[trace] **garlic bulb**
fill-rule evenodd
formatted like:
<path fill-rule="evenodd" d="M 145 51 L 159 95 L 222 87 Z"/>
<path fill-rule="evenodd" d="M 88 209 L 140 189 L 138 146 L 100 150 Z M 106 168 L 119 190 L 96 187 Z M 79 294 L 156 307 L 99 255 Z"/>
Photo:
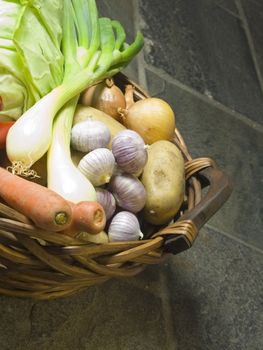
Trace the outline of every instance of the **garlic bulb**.
<path fill-rule="evenodd" d="M 124 174 L 118 174 L 113 176 L 110 182 L 109 186 L 109 190 L 111 191 L 115 198 L 118 206 L 133 213 L 139 212 L 144 206 L 146 202 L 146 191 L 142 183 L 134 176 L 130 174 Z"/>
<path fill-rule="evenodd" d="M 137 217 L 133 214 L 129 212 L 125 211 L 122 211 L 115 215 L 112 220 L 108 230 L 109 242 L 116 241 L 131 241 L 141 239 L 143 238 L 143 233 L 141 232 L 139 223 Z"/>
<path fill-rule="evenodd" d="M 99 188 L 96 189 L 97 198 L 97 202 L 101 204 L 105 212 L 106 216 L 106 220 L 109 220 L 112 216 L 114 213 L 116 209 L 116 201 L 114 197 L 110 192 L 105 189 Z"/>
<path fill-rule="evenodd" d="M 115 168 L 115 159 L 111 151 L 106 148 L 98 148 L 85 155 L 79 162 L 78 168 L 91 182 L 95 186 L 99 186 L 109 182 Z"/>
<path fill-rule="evenodd" d="M 115 158 L 117 165 L 124 171 L 131 174 L 137 174 L 141 172 L 145 165 L 147 161 L 147 153 L 146 146 L 143 139 L 137 132 L 130 130 L 125 130 L 120 132 L 113 138 L 112 143 L 112 152 Z"/>
<path fill-rule="evenodd" d="M 91 119 L 93 117 L 89 117 L 88 119 L 80 123 L 74 125 L 71 131 L 71 142 L 72 148 L 78 151 L 83 152 L 88 152 L 98 148 L 105 148 L 109 144 L 111 135 L 110 136 L 110 131 L 108 127 L 103 123 L 99 121 Z"/>

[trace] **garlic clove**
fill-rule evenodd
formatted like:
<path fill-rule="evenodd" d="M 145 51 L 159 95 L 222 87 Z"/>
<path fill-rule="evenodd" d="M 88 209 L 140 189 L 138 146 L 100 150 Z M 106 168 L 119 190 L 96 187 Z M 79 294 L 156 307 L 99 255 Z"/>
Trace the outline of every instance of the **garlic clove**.
<path fill-rule="evenodd" d="M 103 148 L 107 147 L 110 141 L 111 136 L 109 128 L 105 124 L 100 121 L 94 120 L 91 117 L 86 120 L 80 123 L 74 125 L 71 131 L 71 145 L 74 150 L 87 153 L 88 152 L 98 148 Z"/>
<path fill-rule="evenodd" d="M 109 182 L 114 172 L 115 166 L 115 159 L 111 151 L 106 148 L 98 148 L 85 155 L 79 162 L 78 168 L 91 182 L 95 186 L 99 186 L 105 184 Z"/>
<path fill-rule="evenodd" d="M 139 179 L 134 176 L 130 174 L 122 173 L 124 174 L 118 174 L 113 176 L 109 184 L 109 189 L 114 196 L 116 200 L 118 206 L 124 209 L 133 213 L 139 212 L 145 205 L 147 196 L 146 191 L 143 185 Z"/>
<path fill-rule="evenodd" d="M 108 232 L 109 241 L 111 242 L 118 241 L 132 241 L 136 240 L 141 239 L 143 238 L 143 234 L 140 229 L 139 221 L 135 215 L 127 211 L 122 211 L 115 215 L 112 220 L 109 227 Z"/>
<path fill-rule="evenodd" d="M 130 130 L 125 130 L 120 132 L 113 138 L 112 143 L 112 151 L 116 161 L 117 165 L 124 171 L 131 174 L 136 174 L 140 173 L 143 169 L 147 161 L 147 153 L 146 146 L 143 139 L 137 132 Z"/>
<path fill-rule="evenodd" d="M 96 188 L 97 200 L 102 206 L 105 212 L 106 218 L 106 220 L 109 220 L 113 215 L 116 209 L 116 201 L 113 195 L 108 190 L 100 188 Z"/>

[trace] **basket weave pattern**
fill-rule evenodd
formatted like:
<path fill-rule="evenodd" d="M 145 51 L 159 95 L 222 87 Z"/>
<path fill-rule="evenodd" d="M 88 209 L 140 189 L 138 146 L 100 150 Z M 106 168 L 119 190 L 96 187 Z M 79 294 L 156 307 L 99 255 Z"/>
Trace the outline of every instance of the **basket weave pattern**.
<path fill-rule="evenodd" d="M 57 233 L 45 231 L 34 226 L 26 217 L 0 202 L 0 294 L 21 297 L 30 297 L 40 299 L 51 299 L 74 294 L 92 285 L 103 282 L 111 278 L 131 277 L 141 272 L 148 264 L 160 264 L 170 252 L 165 252 L 164 245 L 167 237 L 184 237 L 190 248 L 198 233 L 198 229 L 192 220 L 179 220 L 185 211 L 190 212 L 202 199 L 201 183 L 197 173 L 201 170 L 208 167 L 217 167 L 211 158 L 192 159 L 180 133 L 176 128 L 173 141 L 181 150 L 185 160 L 185 170 L 186 188 L 184 206 L 175 221 L 166 227 L 159 227 L 144 240 L 124 242 L 115 242 L 104 244 L 96 244 Z M 139 99 L 149 96 L 134 83 L 135 87 L 135 97 Z M 130 81 L 120 74 L 118 84 L 120 86 Z"/>

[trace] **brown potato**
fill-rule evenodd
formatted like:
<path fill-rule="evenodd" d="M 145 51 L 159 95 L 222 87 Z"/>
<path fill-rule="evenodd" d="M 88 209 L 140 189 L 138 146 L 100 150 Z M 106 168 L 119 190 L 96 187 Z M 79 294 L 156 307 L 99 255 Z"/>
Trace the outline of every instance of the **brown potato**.
<path fill-rule="evenodd" d="M 150 223 L 158 225 L 168 223 L 175 215 L 178 211 L 184 199 L 185 185 L 184 160 L 180 150 L 171 142 L 162 140 L 154 143 L 148 148 L 148 160 L 143 172 L 141 179 L 147 193 L 147 199 L 146 204 L 143 210 L 143 215 L 145 220 Z"/>

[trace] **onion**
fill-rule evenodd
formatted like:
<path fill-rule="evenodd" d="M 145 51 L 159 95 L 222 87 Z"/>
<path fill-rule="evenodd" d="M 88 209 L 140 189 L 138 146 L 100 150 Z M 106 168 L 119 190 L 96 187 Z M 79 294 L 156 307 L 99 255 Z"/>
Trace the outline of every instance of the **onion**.
<path fill-rule="evenodd" d="M 119 119 L 120 115 L 118 111 L 119 109 L 123 109 L 126 107 L 126 103 L 124 95 L 120 89 L 115 85 L 113 79 L 106 79 L 106 80 L 84 91 L 81 96 L 80 103 L 86 106 L 90 106 L 100 110 L 109 115 L 115 119 Z"/>
<path fill-rule="evenodd" d="M 172 140 L 174 134 L 175 124 L 175 116 L 173 111 L 169 104 L 160 98 L 146 98 L 133 103 L 131 102 L 133 93 L 133 88 L 131 85 L 127 85 L 125 94 L 127 101 L 127 105 L 131 106 L 127 109 L 120 110 L 122 122 L 126 127 L 135 131 L 140 134 L 146 144 L 151 144 L 159 140 Z"/>

